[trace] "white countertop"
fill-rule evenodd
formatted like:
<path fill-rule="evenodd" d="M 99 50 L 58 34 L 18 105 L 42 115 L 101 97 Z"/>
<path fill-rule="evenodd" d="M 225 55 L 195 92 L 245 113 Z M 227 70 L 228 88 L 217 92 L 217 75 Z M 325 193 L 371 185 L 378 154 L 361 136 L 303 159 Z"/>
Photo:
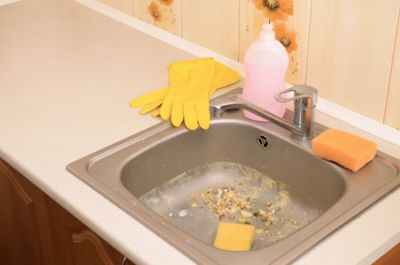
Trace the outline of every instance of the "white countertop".
<path fill-rule="evenodd" d="M 89 0 L 79 1 L 120 19 L 125 25 L 73 1 L 25 0 L 0 6 L 0 156 L 17 169 L 46 193 L 137 264 L 194 264 L 188 258 L 67 171 L 66 164 L 160 122 L 149 116 L 141 116 L 127 105 L 131 99 L 148 91 L 165 86 L 167 82 L 167 67 L 170 62 L 194 56 L 134 29 L 131 25 L 146 28 L 141 22 Z M 396 190 L 335 232 L 298 259 L 294 264 L 369 264 L 400 240 L 400 191 Z M 400 147 L 377 138 L 321 113 L 317 113 L 317 120 L 329 126 L 347 129 L 377 141 L 380 149 L 400 158 Z M 159 32 L 149 26 L 153 33 Z M 170 44 L 175 39 L 170 35 Z"/>

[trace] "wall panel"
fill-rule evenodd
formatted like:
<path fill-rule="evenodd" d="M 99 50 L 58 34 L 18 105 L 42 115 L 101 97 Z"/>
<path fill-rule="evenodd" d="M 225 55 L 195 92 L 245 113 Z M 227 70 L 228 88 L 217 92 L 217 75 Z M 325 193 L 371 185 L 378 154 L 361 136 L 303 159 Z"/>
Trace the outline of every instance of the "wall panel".
<path fill-rule="evenodd" d="M 399 6 L 397 30 L 397 35 L 395 47 L 393 55 L 391 76 L 390 80 L 385 116 L 385 123 L 393 127 L 400 129 L 400 6 Z"/>
<path fill-rule="evenodd" d="M 291 56 L 290 61 L 289 69 L 287 77 L 288 82 L 295 84 L 301 84 L 305 83 L 307 64 L 308 40 L 309 32 L 310 16 L 312 0 L 294 0 L 294 14 L 289 22 L 296 31 L 297 35 L 297 39 L 298 45 L 297 51 Z"/>
<path fill-rule="evenodd" d="M 99 1 L 108 5 L 130 15 L 133 15 L 133 4 L 134 0 L 99 0 Z"/>
<path fill-rule="evenodd" d="M 312 4 L 310 25 L 306 82 L 318 88 L 322 97 L 379 121 L 383 121 L 385 103 L 391 66 L 393 46 L 395 33 L 399 0 L 386 0 L 384 4 L 377 1 L 355 0 L 350 1 L 346 0 L 325 1 L 313 0 Z"/>
<path fill-rule="evenodd" d="M 182 36 L 187 39 L 205 47 L 213 50 L 237 61 L 239 52 L 238 50 L 239 14 L 239 0 L 182 0 Z"/>
<path fill-rule="evenodd" d="M 164 4 L 163 1 L 151 0 L 134 0 L 134 16 L 149 23 L 168 31 L 177 35 L 181 36 L 181 0 L 175 0 L 171 1 L 171 4 Z M 153 8 L 155 7 L 160 17 L 156 18 L 152 14 L 151 10 L 149 10 L 151 4 L 153 4 Z"/>
<path fill-rule="evenodd" d="M 244 54 L 247 48 L 250 44 L 255 38 L 254 22 L 254 18 L 253 20 L 255 10 L 252 4 L 251 5 L 251 0 L 240 0 L 239 5 L 239 28 L 238 35 L 239 41 L 238 45 L 239 59 L 240 62 L 243 62 Z"/>

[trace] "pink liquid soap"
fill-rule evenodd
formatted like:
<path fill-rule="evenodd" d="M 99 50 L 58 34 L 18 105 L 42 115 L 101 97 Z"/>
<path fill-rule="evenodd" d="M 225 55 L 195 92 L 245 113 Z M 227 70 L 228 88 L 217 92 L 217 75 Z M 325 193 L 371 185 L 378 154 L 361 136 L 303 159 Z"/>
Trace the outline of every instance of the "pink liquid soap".
<path fill-rule="evenodd" d="M 286 88 L 285 76 L 288 65 L 288 55 L 283 45 L 275 39 L 275 34 L 271 25 L 266 22 L 263 26 L 259 39 L 250 45 L 245 54 L 244 59 L 246 74 L 246 79 L 242 97 L 246 100 L 282 118 L 286 109 L 286 105 L 275 100 L 274 96 Z M 267 121 L 252 113 L 245 111 L 245 116 L 250 119 L 260 121 Z"/>

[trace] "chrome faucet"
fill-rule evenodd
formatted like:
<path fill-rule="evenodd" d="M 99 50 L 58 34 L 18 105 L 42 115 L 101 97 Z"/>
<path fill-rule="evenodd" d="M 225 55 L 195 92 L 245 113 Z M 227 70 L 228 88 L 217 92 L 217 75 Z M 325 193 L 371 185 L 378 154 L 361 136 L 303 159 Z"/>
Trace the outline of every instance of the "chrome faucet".
<path fill-rule="evenodd" d="M 314 115 L 317 98 L 318 90 L 312 87 L 305 85 L 299 85 L 289 88 L 274 96 L 275 100 L 284 103 L 294 100 L 294 113 L 292 123 L 275 115 L 250 102 L 242 99 L 240 95 L 236 94 L 218 98 L 211 102 L 211 111 L 213 115 L 220 116 L 224 111 L 234 109 L 244 109 L 276 124 L 292 132 L 292 137 L 298 141 L 307 141 L 312 139 L 313 135 Z M 289 93 L 293 92 L 293 97 L 284 97 L 284 95 Z"/>

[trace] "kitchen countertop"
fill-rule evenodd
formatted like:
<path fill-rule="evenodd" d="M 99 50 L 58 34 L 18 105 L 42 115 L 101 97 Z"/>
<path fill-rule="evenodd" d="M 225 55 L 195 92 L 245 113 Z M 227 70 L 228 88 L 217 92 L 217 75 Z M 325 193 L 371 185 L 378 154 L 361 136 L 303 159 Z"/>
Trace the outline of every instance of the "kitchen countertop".
<path fill-rule="evenodd" d="M 80 2 L 88 6 L 100 6 L 97 10 L 104 10 L 130 23 L 121 23 L 79 3 L 66 0 L 25 0 L 0 6 L 0 156 L 13 166 L 56 201 L 137 264 L 194 264 L 188 258 L 67 171 L 66 164 L 158 123 L 157 119 L 148 116 L 141 116 L 128 106 L 130 99 L 167 84 L 167 66 L 172 61 L 193 58 L 193 54 L 156 39 L 132 27 L 148 27 L 154 32 L 158 31 L 135 19 L 89 0 Z M 301 256 L 293 264 L 368 264 L 375 260 L 400 241 L 400 190 L 395 190 Z M 377 142 L 380 150 L 400 158 L 400 146 L 385 141 L 322 113 L 317 112 L 318 121 L 328 126 L 345 129 L 367 137 Z M 174 38 L 181 41 L 178 37 L 169 36 L 172 44 Z"/>

